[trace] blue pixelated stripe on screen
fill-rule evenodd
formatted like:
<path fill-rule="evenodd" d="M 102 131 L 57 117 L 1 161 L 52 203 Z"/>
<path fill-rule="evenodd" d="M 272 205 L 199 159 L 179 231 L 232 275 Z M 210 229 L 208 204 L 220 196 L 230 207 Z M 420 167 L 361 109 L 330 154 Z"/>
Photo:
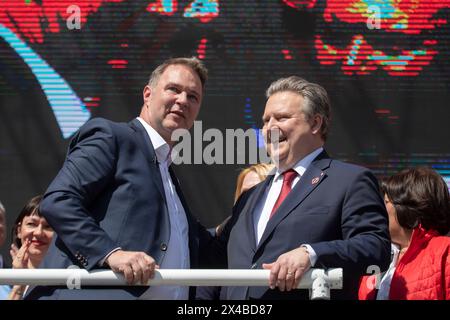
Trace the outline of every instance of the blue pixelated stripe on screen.
<path fill-rule="evenodd" d="M 0 35 L 13 49 L 21 57 L 31 70 L 43 90 L 46 97 L 52 109 L 64 138 L 68 138 L 72 135 L 89 119 L 91 115 L 89 111 L 81 100 L 66 81 L 49 65 L 22 40 L 13 32 L 8 28 L 0 23 Z"/>

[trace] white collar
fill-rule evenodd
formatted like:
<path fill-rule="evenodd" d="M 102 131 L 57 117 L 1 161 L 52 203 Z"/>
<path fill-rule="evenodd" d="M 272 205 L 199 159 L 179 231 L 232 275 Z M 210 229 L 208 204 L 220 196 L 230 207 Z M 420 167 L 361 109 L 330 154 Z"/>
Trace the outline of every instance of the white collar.
<path fill-rule="evenodd" d="M 167 163 L 167 167 L 171 164 L 172 160 L 170 154 L 171 148 L 167 143 L 156 130 L 140 117 L 136 117 L 142 124 L 146 130 L 150 139 L 156 154 L 157 159 L 160 164 Z"/>
<path fill-rule="evenodd" d="M 292 169 L 294 169 L 300 177 L 304 174 L 307 169 L 314 159 L 323 151 L 323 147 L 319 147 L 319 148 L 315 150 L 300 160 L 294 165 Z M 284 171 L 280 171 L 280 169 L 276 169 L 275 175 L 273 181 L 276 181 L 281 175 Z"/>

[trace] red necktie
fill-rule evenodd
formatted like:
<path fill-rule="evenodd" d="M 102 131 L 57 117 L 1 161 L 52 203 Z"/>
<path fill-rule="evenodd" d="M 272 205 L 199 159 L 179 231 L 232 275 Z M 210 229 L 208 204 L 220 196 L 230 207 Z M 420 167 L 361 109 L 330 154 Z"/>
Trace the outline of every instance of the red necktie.
<path fill-rule="evenodd" d="M 291 188 L 293 181 L 297 175 L 296 171 L 292 169 L 290 169 L 282 173 L 283 177 L 283 182 L 281 191 L 273 208 L 270 215 L 270 219 L 287 196 L 291 190 Z"/>

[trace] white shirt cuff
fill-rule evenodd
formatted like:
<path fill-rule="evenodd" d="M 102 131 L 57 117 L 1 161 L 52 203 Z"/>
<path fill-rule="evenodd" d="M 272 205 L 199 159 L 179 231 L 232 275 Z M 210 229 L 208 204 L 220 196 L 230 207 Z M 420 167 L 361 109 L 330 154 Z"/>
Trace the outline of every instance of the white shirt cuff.
<path fill-rule="evenodd" d="M 315 267 L 314 266 L 317 260 L 317 256 L 314 250 L 310 245 L 306 244 L 303 244 L 300 246 L 306 248 L 307 253 L 308 251 L 311 267 Z"/>
<path fill-rule="evenodd" d="M 114 249 L 110 252 L 101 260 L 100 261 L 98 264 L 100 267 L 103 267 L 107 258 L 113 253 L 119 250 L 122 250 L 122 248 L 120 247 Z"/>

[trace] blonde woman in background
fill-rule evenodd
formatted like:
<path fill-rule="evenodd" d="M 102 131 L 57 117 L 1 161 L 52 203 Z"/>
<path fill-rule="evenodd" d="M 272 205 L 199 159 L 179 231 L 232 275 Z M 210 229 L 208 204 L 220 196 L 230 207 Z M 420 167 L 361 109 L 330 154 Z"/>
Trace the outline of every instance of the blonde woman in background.
<path fill-rule="evenodd" d="M 271 174 L 271 171 L 276 167 L 272 164 L 264 163 L 259 163 L 250 166 L 242 170 L 239 174 L 237 178 L 234 200 L 234 204 L 243 193 L 266 179 L 267 176 Z M 228 216 L 222 223 L 216 227 L 216 235 L 219 235 L 223 228 L 226 223 L 227 223 L 231 216 Z"/>
<path fill-rule="evenodd" d="M 248 190 L 257 184 L 265 180 L 265 179 L 270 173 L 274 168 L 274 164 L 260 163 L 246 168 L 241 171 L 237 179 L 234 202 L 236 202 L 240 195 L 244 192 Z"/>

